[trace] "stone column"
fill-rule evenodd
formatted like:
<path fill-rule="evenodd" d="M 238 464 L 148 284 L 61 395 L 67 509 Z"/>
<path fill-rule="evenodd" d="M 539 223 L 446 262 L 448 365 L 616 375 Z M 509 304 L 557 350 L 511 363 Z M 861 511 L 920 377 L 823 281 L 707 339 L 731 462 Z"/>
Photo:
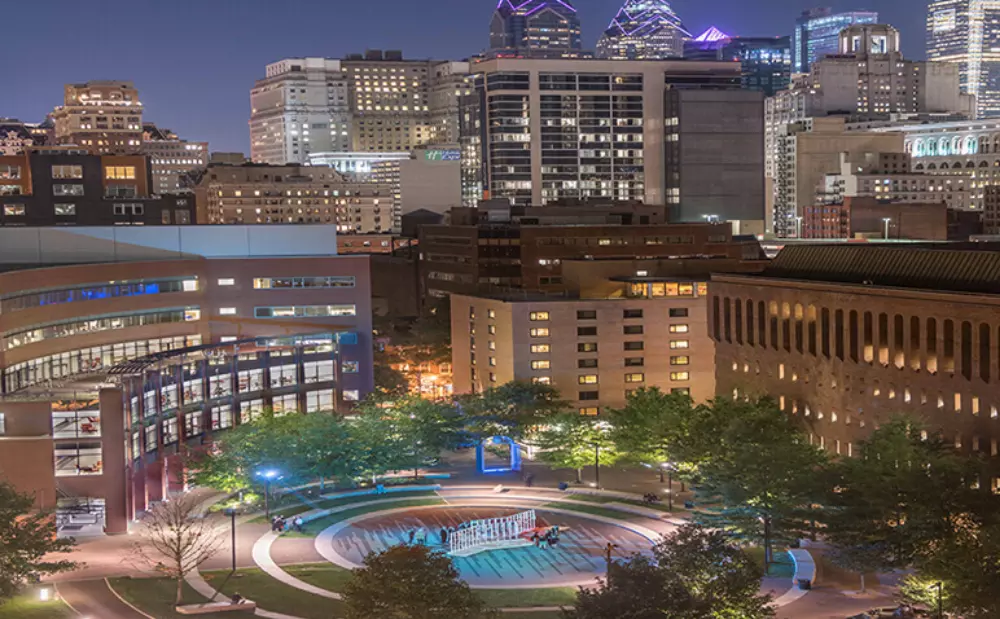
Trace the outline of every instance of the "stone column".
<path fill-rule="evenodd" d="M 128 521 L 127 510 L 126 483 L 125 425 L 124 410 L 121 390 L 112 388 L 100 389 L 99 398 L 102 439 L 102 474 L 104 487 L 106 520 L 105 533 L 111 535 L 126 533 Z"/>
<path fill-rule="evenodd" d="M 174 454 L 164 459 L 164 468 L 166 496 L 181 494 L 186 490 L 185 474 L 184 470 L 183 459 L 180 454 Z"/>
<path fill-rule="evenodd" d="M 146 479 L 145 483 L 146 489 L 146 502 L 148 508 L 151 503 L 162 501 L 164 497 L 164 464 L 163 460 L 158 460 L 148 463 L 146 469 Z"/>

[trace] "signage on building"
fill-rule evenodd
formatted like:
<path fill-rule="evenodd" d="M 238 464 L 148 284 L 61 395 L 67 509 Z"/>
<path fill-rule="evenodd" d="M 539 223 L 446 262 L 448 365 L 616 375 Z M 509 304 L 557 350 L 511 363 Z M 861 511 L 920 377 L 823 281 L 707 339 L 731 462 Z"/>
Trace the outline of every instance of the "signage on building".
<path fill-rule="evenodd" d="M 460 161 L 460 150 L 449 150 L 433 149 L 424 151 L 425 159 L 431 161 Z"/>

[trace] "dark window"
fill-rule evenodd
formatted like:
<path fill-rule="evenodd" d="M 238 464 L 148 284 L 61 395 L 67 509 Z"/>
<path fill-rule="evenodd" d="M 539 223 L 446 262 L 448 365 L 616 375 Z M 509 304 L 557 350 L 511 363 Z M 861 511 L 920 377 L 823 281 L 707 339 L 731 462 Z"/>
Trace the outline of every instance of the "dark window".
<path fill-rule="evenodd" d="M 623 333 L 627 335 L 643 335 L 643 325 L 631 325 L 629 326 L 623 326 Z"/>
<path fill-rule="evenodd" d="M 673 318 L 688 317 L 688 308 L 669 308 L 669 316 Z"/>
<path fill-rule="evenodd" d="M 640 341 L 634 342 L 624 342 L 624 350 L 629 351 L 640 351 L 644 349 L 644 343 Z"/>
<path fill-rule="evenodd" d="M 599 391 L 580 391 L 578 395 L 579 395 L 578 400 L 582 401 L 599 400 Z"/>
<path fill-rule="evenodd" d="M 578 336 L 597 336 L 597 327 L 578 327 L 577 332 Z"/>
<path fill-rule="evenodd" d="M 598 359 L 578 359 L 578 368 L 598 368 Z"/>
<path fill-rule="evenodd" d="M 577 313 L 577 320 L 592 320 L 596 319 L 596 310 L 578 310 Z"/>
<path fill-rule="evenodd" d="M 725 342 L 732 342 L 732 330 L 731 323 L 732 319 L 731 312 L 731 301 L 729 297 L 725 297 L 723 301 L 723 310 L 724 330 Z"/>
<path fill-rule="evenodd" d="M 682 387 L 680 388 L 671 388 L 670 393 L 675 394 L 690 395 L 690 388 L 686 387 Z"/>
<path fill-rule="evenodd" d="M 596 342 L 590 342 L 586 343 L 578 343 L 578 352 L 584 353 L 585 352 L 597 352 L 598 346 Z"/>
<path fill-rule="evenodd" d="M 639 309 L 627 309 L 623 311 L 623 319 L 630 319 L 643 318 L 643 310 Z"/>
<path fill-rule="evenodd" d="M 644 365 L 644 357 L 634 357 L 632 358 L 625 358 L 625 367 L 640 367 Z"/>

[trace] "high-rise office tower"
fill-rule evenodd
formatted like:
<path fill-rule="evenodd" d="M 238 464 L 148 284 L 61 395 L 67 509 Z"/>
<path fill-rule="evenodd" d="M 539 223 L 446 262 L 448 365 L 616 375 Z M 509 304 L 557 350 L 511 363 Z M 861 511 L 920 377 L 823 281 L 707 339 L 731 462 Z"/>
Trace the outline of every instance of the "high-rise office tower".
<path fill-rule="evenodd" d="M 733 37 L 712 26 L 697 37 L 685 42 L 684 47 L 684 58 L 692 60 L 719 60 L 740 62 L 742 67 L 742 86 L 747 89 L 763 91 L 766 96 L 773 96 L 776 92 L 788 88 L 791 75 L 791 46 L 790 37 Z"/>
<path fill-rule="evenodd" d="M 683 57 L 684 41 L 691 36 L 667 0 L 626 0 L 598 43 L 597 52 L 598 57 L 611 59 L 650 60 Z"/>
<path fill-rule="evenodd" d="M 841 30 L 855 24 L 878 24 L 878 13 L 870 11 L 853 11 L 834 14 L 828 6 L 803 12 L 796 22 L 793 40 L 793 73 L 808 73 L 812 64 L 827 54 L 836 54 L 838 50 L 838 40 Z"/>
<path fill-rule="evenodd" d="M 977 109 L 980 116 L 1000 116 L 1000 0 L 935 0 L 929 4 L 927 20 L 927 49 L 928 59 L 958 63 L 961 68 L 961 85 L 965 91 L 977 97 Z"/>
<path fill-rule="evenodd" d="M 490 22 L 490 51 L 492 55 L 540 58 L 576 58 L 588 55 L 582 50 L 580 21 L 576 10 L 568 0 L 520 0 L 516 3 L 511 0 L 500 0 Z"/>
<path fill-rule="evenodd" d="M 56 143 L 77 145 L 95 154 L 133 154 L 141 152 L 143 132 L 142 107 L 137 91 L 132 82 L 118 81 L 93 81 L 81 84 L 66 84 L 64 91 L 64 104 L 53 111 L 52 116 L 55 127 Z"/>
<path fill-rule="evenodd" d="M 463 130 L 476 132 L 475 140 L 463 133 L 463 166 L 467 172 L 478 168 L 483 195 L 509 199 L 521 205 L 542 205 L 559 200 L 634 200 L 671 207 L 671 221 L 699 221 L 709 215 L 729 220 L 763 220 L 763 93 L 740 89 L 740 64 L 731 62 L 583 60 L 547 60 L 498 58 L 476 64 L 475 95 L 463 101 Z"/>
<path fill-rule="evenodd" d="M 265 78 L 257 81 L 251 92 L 251 155 L 254 162 L 278 165 L 308 162 L 311 154 L 334 152 L 407 152 L 426 145 L 458 146 L 458 99 L 467 93 L 468 63 L 430 60 L 405 60 L 400 52 L 373 50 L 338 60 L 319 58 L 291 58 L 267 65 Z"/>

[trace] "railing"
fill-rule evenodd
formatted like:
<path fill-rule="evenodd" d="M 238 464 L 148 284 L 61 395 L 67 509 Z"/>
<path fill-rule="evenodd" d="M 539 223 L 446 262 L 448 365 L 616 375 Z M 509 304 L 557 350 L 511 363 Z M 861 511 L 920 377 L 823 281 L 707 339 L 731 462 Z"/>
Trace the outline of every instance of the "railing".
<path fill-rule="evenodd" d="M 472 521 L 463 524 L 459 530 L 449 536 L 450 554 L 457 556 L 465 556 L 484 550 L 514 546 L 531 543 L 522 537 L 523 533 L 536 529 L 536 515 L 533 509 L 510 516 L 506 517 Z"/>

